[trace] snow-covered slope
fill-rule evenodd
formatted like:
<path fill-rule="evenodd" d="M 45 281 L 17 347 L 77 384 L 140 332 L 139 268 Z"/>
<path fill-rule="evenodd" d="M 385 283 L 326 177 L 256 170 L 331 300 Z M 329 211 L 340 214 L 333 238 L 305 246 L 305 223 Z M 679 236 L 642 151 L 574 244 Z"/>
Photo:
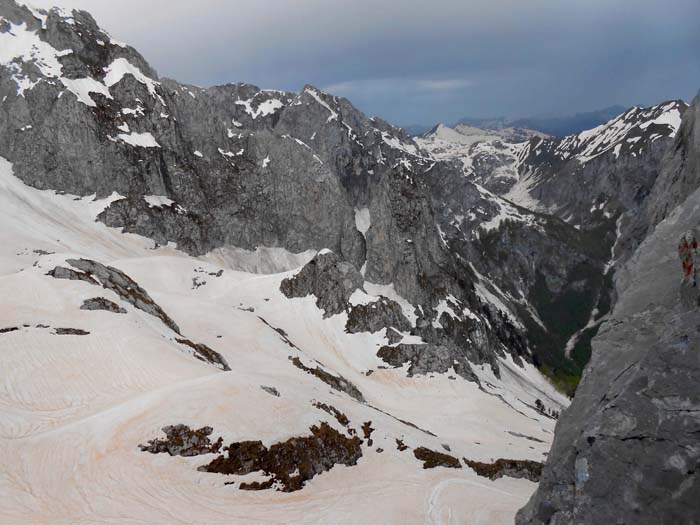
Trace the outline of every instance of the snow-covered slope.
<path fill-rule="evenodd" d="M 621 153 L 635 156 L 640 154 L 648 144 L 665 137 L 674 137 L 681 123 L 681 115 L 687 108 L 687 104 L 681 101 L 672 101 L 646 108 L 634 107 L 606 123 L 590 130 L 566 137 L 560 141 L 550 142 L 545 140 L 533 141 L 529 153 L 535 156 L 550 155 L 559 160 L 577 159 L 580 164 L 584 164 L 607 152 L 612 152 L 616 159 Z"/>
<path fill-rule="evenodd" d="M 548 139 L 547 135 L 531 130 L 511 128 L 495 129 L 483 129 L 462 124 L 453 128 L 440 124 L 415 141 L 438 160 L 456 160 L 462 163 L 465 175 L 496 193 L 504 193 L 517 181 L 521 155 L 529 139 Z"/>
<path fill-rule="evenodd" d="M 152 240 L 106 227 L 93 219 L 108 202 L 29 188 L 12 175 L 12 166 L 0 160 L 0 296 L 4 297 L 0 309 L 0 477 L 2 522 L 12 523 L 123 523 L 135 521 L 176 523 L 325 522 L 439 523 L 443 522 L 508 523 L 535 488 L 534 482 L 506 477 L 492 482 L 466 467 L 425 469 L 412 452 L 422 446 L 466 459 L 488 462 L 501 458 L 542 460 L 548 449 L 555 421 L 535 410 L 536 398 L 557 411 L 566 403 L 531 365 L 517 366 L 506 358 L 497 379 L 490 368 L 477 369 L 483 388 L 449 374 L 407 377 L 403 369 L 390 369 L 375 355 L 378 345 L 388 343 L 383 333 L 345 333 L 346 313 L 325 319 L 312 298 L 288 299 L 280 291 L 280 281 L 296 272 L 263 275 L 234 270 L 235 256 L 230 256 L 226 267 L 164 247 L 154 249 Z M 315 401 L 329 405 L 346 415 L 354 429 L 371 420 L 373 445 L 364 440 L 361 457 L 355 466 L 338 465 L 307 482 L 301 492 L 247 492 L 225 483 L 252 479 L 196 471 L 216 456 L 174 457 L 142 453 L 137 446 L 160 436 L 160 427 L 181 422 L 197 429 L 208 424 L 225 443 L 256 438 L 268 444 L 307 434 L 311 426 L 324 421 L 345 435 L 349 432 L 335 418 L 312 405 Z M 192 341 L 218 351 L 230 365 L 228 373 L 195 358 L 170 327 L 112 292 L 84 281 L 57 279 L 46 273 L 81 257 L 118 268 L 142 287 Z M 318 366 L 353 383 L 367 402 L 361 403 L 293 365 L 294 356 L 307 367 Z M 100 296 L 127 310 L 125 314 L 80 309 L 84 300 Z M 279 398 L 263 390 L 261 386 L 275 388 Z M 397 438 L 410 448 L 399 452 Z"/>

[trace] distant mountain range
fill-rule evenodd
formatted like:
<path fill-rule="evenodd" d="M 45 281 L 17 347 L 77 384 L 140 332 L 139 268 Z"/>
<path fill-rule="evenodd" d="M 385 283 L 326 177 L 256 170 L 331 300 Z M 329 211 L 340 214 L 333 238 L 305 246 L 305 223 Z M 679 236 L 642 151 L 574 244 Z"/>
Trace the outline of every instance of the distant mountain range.
<path fill-rule="evenodd" d="M 603 124 L 614 118 L 626 110 L 624 106 L 614 105 L 596 111 L 579 113 L 561 116 L 539 116 L 517 119 L 504 117 L 484 118 L 465 117 L 451 124 L 450 127 L 455 127 L 459 125 L 467 125 L 484 129 L 500 130 L 506 128 L 520 128 L 538 131 L 549 135 L 562 137 L 576 134 Z M 414 136 L 423 135 L 434 127 L 432 126 L 414 124 L 403 127 L 408 133 Z"/>

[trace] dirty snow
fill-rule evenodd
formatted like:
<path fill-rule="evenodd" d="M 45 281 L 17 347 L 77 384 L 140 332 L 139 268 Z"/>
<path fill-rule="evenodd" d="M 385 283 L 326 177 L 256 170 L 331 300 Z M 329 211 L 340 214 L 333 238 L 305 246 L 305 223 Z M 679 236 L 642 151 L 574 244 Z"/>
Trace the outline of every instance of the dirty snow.
<path fill-rule="evenodd" d="M 287 299 L 280 291 L 280 283 L 316 253 L 292 254 L 273 248 L 250 252 L 226 247 L 196 259 L 167 246 L 153 249 L 153 241 L 95 222 L 90 199 L 30 188 L 13 176 L 11 163 L 0 159 L 0 297 L 0 327 L 20 325 L 21 330 L 0 335 L 0 437 L 0 470 L 3 474 L 0 514 L 9 523 L 202 523 L 219 524 L 265 522 L 320 523 L 432 523 L 451 519 L 476 523 L 509 523 L 537 486 L 531 482 L 506 478 L 493 482 L 477 476 L 469 468 L 424 470 L 410 451 L 396 451 L 396 437 L 411 447 L 425 446 L 437 451 L 448 442 L 455 456 L 490 462 L 499 457 L 542 460 L 550 445 L 554 423 L 527 406 L 536 398 L 559 410 L 563 402 L 534 368 L 503 360 L 500 379 L 476 366 L 490 393 L 465 380 L 449 380 L 446 375 L 407 377 L 403 369 L 386 369 L 375 353 L 386 340 L 383 333 L 346 334 L 346 313 L 324 319 L 313 298 Z M 355 467 L 337 466 L 312 480 L 300 493 L 248 492 L 224 484 L 233 478 L 196 471 L 213 457 L 185 458 L 141 453 L 136 446 L 160 435 L 160 428 L 168 424 L 209 425 L 226 440 L 262 439 L 266 444 L 307 433 L 310 425 L 324 421 L 344 432 L 335 419 L 310 405 L 314 400 L 327 403 L 346 413 L 353 427 L 372 420 L 374 448 L 363 446 L 363 456 Z M 225 357 L 234 370 L 224 373 L 185 352 L 159 320 L 127 305 L 127 315 L 80 310 L 81 301 L 99 294 L 119 302 L 113 293 L 82 282 L 51 279 L 46 272 L 69 257 L 88 257 L 121 269 L 140 284 L 192 340 L 209 345 Z M 319 361 L 330 373 L 343 375 L 363 392 L 369 404 L 360 404 L 291 365 L 288 356 L 297 356 L 309 365 Z M 37 325 L 78 327 L 90 332 L 89 336 L 56 336 Z M 389 286 L 366 284 L 367 294 L 388 296 L 414 309 Z M 276 398 L 260 390 L 259 385 L 273 386 L 282 394 Z M 508 431 L 537 437 L 543 444 L 513 437 Z M 193 290 L 192 277 L 206 275 L 206 284 Z M 294 349 L 260 318 L 286 334 Z M 401 419 L 437 434 L 436 438 L 403 423 Z M 251 273 L 286 266 L 284 273 Z"/>

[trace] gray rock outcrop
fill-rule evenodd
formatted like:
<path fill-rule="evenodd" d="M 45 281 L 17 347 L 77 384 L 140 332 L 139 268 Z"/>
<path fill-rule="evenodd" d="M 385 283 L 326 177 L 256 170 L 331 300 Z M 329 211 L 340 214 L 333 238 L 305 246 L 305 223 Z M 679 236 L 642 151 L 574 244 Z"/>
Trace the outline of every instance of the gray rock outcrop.
<path fill-rule="evenodd" d="M 101 310 L 110 312 L 114 313 L 125 314 L 126 310 L 115 303 L 106 299 L 101 297 L 94 298 L 85 300 L 81 306 L 81 309 L 91 311 Z"/>
<path fill-rule="evenodd" d="M 150 440 L 148 444 L 139 446 L 141 451 L 148 452 L 155 454 L 163 453 L 167 453 L 171 456 L 181 456 L 188 457 L 220 452 L 219 451 L 223 443 L 222 437 L 213 442 L 209 439 L 213 431 L 212 427 L 203 427 L 195 430 L 184 424 L 164 426 L 162 430 L 166 437 Z"/>
<path fill-rule="evenodd" d="M 347 310 L 350 298 L 355 291 L 362 288 L 364 280 L 362 276 L 352 264 L 342 260 L 332 252 L 326 251 L 318 254 L 295 275 L 282 281 L 280 288 L 283 294 L 289 298 L 297 298 L 312 295 L 316 297 L 316 304 L 318 308 L 324 311 L 324 317 L 329 317 Z"/>
<path fill-rule="evenodd" d="M 180 335 L 180 329 L 175 323 L 149 295 L 149 294 L 132 279 L 120 270 L 91 260 L 83 259 L 68 259 L 67 263 L 81 271 L 92 279 L 98 281 L 106 289 L 113 291 L 123 300 L 131 304 L 138 309 L 158 318 L 166 325 L 176 333 Z"/>
<path fill-rule="evenodd" d="M 195 358 L 215 366 L 224 371 L 231 369 L 223 356 L 206 345 L 201 343 L 197 343 L 183 337 L 178 326 L 172 319 L 150 296 L 142 287 L 122 271 L 110 266 L 86 259 L 69 259 L 65 261 L 74 268 L 69 268 L 58 266 L 46 274 L 57 279 L 78 280 L 94 285 L 100 285 L 105 289 L 112 291 L 122 300 L 127 302 L 142 311 L 161 320 L 163 324 L 178 335 L 173 339 L 181 345 L 187 348 Z M 81 310 L 94 310 L 99 309 L 111 311 L 117 313 L 127 313 L 124 309 L 104 298 L 95 298 L 84 301 Z"/>
<path fill-rule="evenodd" d="M 687 259 L 683 244 L 700 223 L 700 190 L 678 176 L 667 195 L 681 201 L 641 244 L 627 264 L 617 272 L 616 287 L 619 298 L 611 315 L 593 341 L 593 354 L 572 404 L 562 415 L 557 425 L 554 443 L 538 489 L 516 520 L 517 524 L 612 523 L 658 524 L 699 523 L 700 471 L 700 391 L 697 386 L 700 374 L 697 294 L 692 298 L 694 261 Z M 687 133 L 679 133 L 672 151 L 672 166 L 698 165 L 700 150 Z M 694 129 L 698 124 L 698 98 L 684 117 L 681 130 Z M 664 177 L 657 182 L 668 189 L 669 180 Z"/>

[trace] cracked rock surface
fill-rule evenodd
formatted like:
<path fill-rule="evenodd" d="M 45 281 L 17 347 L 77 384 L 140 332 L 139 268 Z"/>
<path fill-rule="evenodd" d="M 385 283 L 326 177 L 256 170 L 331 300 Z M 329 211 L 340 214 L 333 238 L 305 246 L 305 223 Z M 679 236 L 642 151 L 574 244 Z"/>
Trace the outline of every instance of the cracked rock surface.
<path fill-rule="evenodd" d="M 700 523 L 700 387 L 700 308 L 696 300 L 681 300 L 681 294 L 687 298 L 693 273 L 688 271 L 688 262 L 677 249 L 690 232 L 700 224 L 700 190 L 687 191 L 687 178 L 677 178 L 676 183 L 686 190 L 684 202 L 666 217 L 640 246 L 615 280 L 619 298 L 612 315 L 593 342 L 593 355 L 572 404 L 562 415 L 557 425 L 553 446 L 537 491 L 517 516 L 516 523 L 585 524 L 614 523 L 656 524 Z M 698 124 L 697 109 L 700 100 L 696 97 L 692 110 L 686 112 L 674 154 L 693 158 L 674 159 L 673 164 L 695 164 L 700 156 L 700 144 L 687 144 L 689 129 Z M 677 195 L 680 189 L 676 188 L 669 194 Z"/>

